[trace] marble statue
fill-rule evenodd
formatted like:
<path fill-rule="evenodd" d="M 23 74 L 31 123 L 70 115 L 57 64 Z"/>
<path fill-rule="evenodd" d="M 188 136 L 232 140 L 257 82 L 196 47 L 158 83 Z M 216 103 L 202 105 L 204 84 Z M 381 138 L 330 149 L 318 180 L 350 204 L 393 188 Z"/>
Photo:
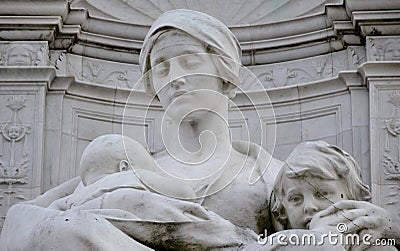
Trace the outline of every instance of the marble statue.
<path fill-rule="evenodd" d="M 369 202 L 371 198 L 369 187 L 361 181 L 360 168 L 352 156 L 339 148 L 322 141 L 304 142 L 298 145 L 289 156 L 284 166 L 278 174 L 274 188 L 275 202 L 272 208 L 272 212 L 276 219 L 275 225 L 276 229 L 307 229 L 322 233 L 332 232 L 338 234 L 358 234 L 361 238 L 368 233 L 372 236 L 369 242 L 373 243 L 380 238 L 390 238 L 400 242 L 400 219 L 394 212 L 390 212 Z M 375 248 L 361 243 L 358 247 L 348 244 L 345 249 L 356 250 L 371 250 Z M 397 250 L 394 246 L 389 246 L 384 250 Z"/>
<path fill-rule="evenodd" d="M 71 195 L 59 199 L 51 203 L 47 208 L 50 208 L 64 211 L 76 207 L 80 207 L 80 209 L 113 208 L 115 201 L 105 194 L 118 188 L 131 186 L 137 189 L 151 191 L 164 190 L 170 197 L 183 197 L 190 198 L 195 196 L 194 191 L 188 186 L 182 182 L 172 180 L 155 173 L 155 164 L 154 160 L 141 144 L 130 138 L 125 136 L 114 134 L 100 136 L 92 141 L 85 149 L 82 155 L 80 166 L 80 176 L 82 181 Z"/>
<path fill-rule="evenodd" d="M 239 82 L 241 51 L 237 40 L 225 25 L 208 15 L 190 10 L 175 10 L 164 13 L 155 21 L 145 39 L 140 56 L 140 64 L 145 90 L 159 100 L 166 114 L 172 121 L 172 130 L 168 131 L 170 137 L 165 140 L 165 150 L 154 155 L 152 161 L 144 152 L 129 158 L 130 149 L 137 153 L 142 152 L 136 145 L 125 144 L 127 156 L 123 156 L 115 151 L 108 152 L 100 139 L 96 139 L 86 150 L 81 162 L 81 175 L 54 188 L 30 202 L 13 206 L 8 212 L 0 240 L 3 250 L 158 250 L 238 250 L 257 242 L 258 233 L 271 229 L 268 204 L 276 175 L 283 164 L 259 146 L 248 142 L 231 142 L 228 125 L 228 109 Z M 142 160 L 134 172 L 125 168 L 136 160 Z"/>

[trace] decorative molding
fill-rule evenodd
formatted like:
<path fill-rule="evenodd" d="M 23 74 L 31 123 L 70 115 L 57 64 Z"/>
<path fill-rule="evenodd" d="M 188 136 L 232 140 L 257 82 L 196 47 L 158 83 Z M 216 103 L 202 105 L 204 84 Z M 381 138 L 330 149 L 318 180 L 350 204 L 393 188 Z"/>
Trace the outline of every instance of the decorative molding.
<path fill-rule="evenodd" d="M 400 31 L 398 28 L 400 24 L 400 3 L 396 1 L 392 1 L 396 6 L 392 5 L 393 9 L 388 8 L 383 10 L 382 7 L 389 7 L 389 4 L 385 6 L 385 3 L 380 3 L 379 7 L 377 6 L 371 7 L 367 10 L 361 11 L 353 11 L 351 14 L 353 25 L 355 27 L 359 30 L 360 36 L 364 37 L 369 36 L 381 36 L 400 35 Z M 364 6 L 368 6 L 367 2 Z M 387 0 L 384 2 L 388 2 Z"/>
<path fill-rule="evenodd" d="M 94 15 L 103 18 L 114 19 L 137 24 L 150 25 L 161 13 L 175 9 L 189 9 L 204 12 L 217 18 L 227 25 L 244 25 L 254 23 L 260 23 L 275 22 L 291 18 L 323 12 L 325 0 L 302 0 L 303 2 L 296 0 L 291 0 L 280 3 L 264 0 L 260 0 L 253 4 L 242 2 L 235 4 L 231 4 L 230 0 L 192 1 L 154 1 L 148 0 L 138 1 L 112 0 L 102 3 L 96 1 L 84 0 L 72 0 L 72 7 L 88 8 L 89 12 Z M 219 11 L 228 9 L 229 7 L 229 11 Z"/>
<path fill-rule="evenodd" d="M 384 200 L 383 204 L 387 207 L 389 207 L 393 208 L 393 210 L 395 213 L 397 208 L 398 209 L 400 206 L 399 195 L 400 197 L 400 184 L 398 185 L 391 185 L 388 187 L 388 191 L 384 193 Z M 397 215 L 399 215 L 400 217 L 400 213 L 397 209 Z"/>
<path fill-rule="evenodd" d="M 321 56 L 306 58 L 298 60 L 275 64 L 249 67 L 250 70 L 255 74 L 262 84 L 265 89 L 282 87 L 296 85 L 331 78 L 338 76 L 339 72 L 342 71 L 354 69 L 362 60 L 362 55 L 360 51 L 353 48 L 353 56 L 349 59 L 348 54 L 350 53 L 346 50 Z M 353 62 L 356 56 L 357 61 Z"/>
<path fill-rule="evenodd" d="M 355 69 L 367 60 L 366 57 L 366 51 L 364 47 L 362 46 L 348 46 L 348 55 L 349 69 Z"/>
<path fill-rule="evenodd" d="M 11 111 L 8 121 L 0 124 L 0 177 L 0 183 L 12 184 L 17 183 L 27 183 L 27 178 L 30 167 L 29 168 L 30 156 L 28 150 L 28 139 L 27 135 L 31 133 L 31 125 L 22 121 L 19 113 L 25 106 L 27 98 L 23 96 L 12 96 L 7 100 L 9 101 L 7 106 Z M 9 149 L 10 155 L 3 155 L 5 143 L 9 143 L 10 147 Z M 17 151 L 17 147 L 22 148 L 22 151 Z M 8 157 L 8 161 L 4 159 Z"/>
<path fill-rule="evenodd" d="M 62 75 L 61 69 L 65 69 L 65 74 L 68 76 L 74 76 L 79 81 L 89 82 L 95 84 L 126 89 L 132 90 L 133 88 L 143 90 L 143 86 L 136 86 L 137 81 L 141 78 L 141 74 L 138 66 L 107 61 L 76 56 L 74 55 L 61 53 L 54 64 L 60 71 Z"/>
<path fill-rule="evenodd" d="M 396 62 L 367 62 L 357 69 L 369 87 L 369 98 L 370 140 L 371 174 L 371 179 L 373 203 L 393 212 L 399 212 L 400 206 L 398 196 L 400 185 L 400 152 L 399 148 L 400 144 L 400 73 L 400 65 Z"/>
<path fill-rule="evenodd" d="M 373 37 L 369 36 L 366 41 L 367 41 L 366 45 L 368 61 L 400 61 L 400 36 L 387 36 Z"/>
<path fill-rule="evenodd" d="M 314 56 L 342 50 L 344 45 L 361 45 L 365 35 L 394 35 L 399 34 L 400 15 L 398 3 L 390 3 L 386 0 L 384 4 L 376 4 L 369 0 L 361 5 L 358 1 L 347 1 L 339 0 L 324 2 L 320 0 L 315 0 L 311 3 L 291 8 L 290 14 L 297 13 L 294 19 L 285 19 L 286 12 L 282 11 L 293 5 L 296 1 L 286 1 L 280 6 L 270 6 L 273 2 L 261 0 L 256 9 L 253 5 L 233 5 L 229 7 L 239 11 L 224 11 L 225 14 L 217 13 L 215 8 L 229 1 L 215 1 L 216 6 L 206 4 L 208 10 L 214 10 L 211 14 L 223 20 L 227 18 L 231 29 L 240 42 L 243 52 L 243 63 L 247 65 L 273 63 L 303 58 L 307 56 Z M 154 4 L 154 1 L 148 1 L 149 6 L 146 12 L 137 12 L 144 7 L 130 1 L 126 8 L 121 9 L 125 12 L 131 10 L 141 15 L 126 15 L 127 18 L 133 18 L 131 23 L 119 20 L 122 16 L 111 16 L 90 6 L 100 4 L 90 0 L 91 4 L 80 7 L 72 7 L 67 2 L 59 0 L 51 2 L 40 0 L 35 5 L 16 3 L 12 9 L 13 2 L 9 0 L 0 1 L 0 25 L 7 26 L 7 30 L 0 31 L 0 36 L 5 40 L 40 40 L 48 41 L 51 49 L 66 49 L 74 54 L 118 62 L 137 64 L 139 52 L 144 38 L 149 28 L 150 21 L 160 14 L 160 10 L 175 9 L 166 3 Z M 112 12 L 117 6 L 113 3 L 126 1 L 114 0 L 101 6 L 111 5 L 110 9 L 104 10 Z M 148 24 L 138 23 L 140 16 L 149 20 Z M 318 7 L 305 12 L 310 6 Z M 75 6 L 87 0 L 76 2 Z M 263 8 L 268 8 L 269 12 L 265 12 Z M 281 10 L 276 13 L 273 9 Z M 362 34 L 357 33 L 361 28 Z M 82 8 L 89 7 L 89 11 Z M 151 10 L 156 12 L 150 15 Z M 40 8 L 36 6 L 49 6 Z M 255 12 L 250 10 L 255 8 Z"/>
<path fill-rule="evenodd" d="M 30 40 L 34 39 L 48 41 L 51 49 L 68 49 L 68 51 L 79 55 L 125 63 L 138 63 L 138 56 L 144 38 L 150 26 L 148 25 L 123 22 L 115 19 L 98 17 L 79 7 L 70 7 L 60 4 L 60 9 L 54 9 L 54 14 L 48 11 L 35 8 L 36 12 L 32 12 L 32 6 L 28 4 L 24 6 L 18 5 L 17 12 L 13 13 L 10 1 L 0 2 L 0 25 L 6 25 L 10 31 L 0 31 L 0 36 L 6 40 Z M 241 25 L 234 25 L 230 27 L 240 42 L 244 55 L 243 64 L 278 62 L 302 58 L 304 55 L 313 56 L 343 49 L 343 42 L 334 29 L 331 23 L 327 21 L 327 15 L 322 3 L 321 11 L 312 10 L 306 14 L 291 20 L 282 20 L 278 22 L 254 21 Z M 340 0 L 335 8 L 343 11 L 336 11 L 328 18 L 333 20 L 342 19 L 345 8 Z M 297 1 L 288 1 L 284 5 L 290 6 Z M 260 17 L 268 13 L 251 14 Z M 48 6 L 48 1 L 37 0 Z M 238 14 L 233 16 L 238 19 L 244 9 Z M 60 16 L 60 10 L 64 7 L 64 11 Z M 312 0 L 321 4 L 321 0 Z M 262 12 L 262 8 L 256 8 Z M 309 4 L 303 7 L 308 8 Z M 35 28 L 34 33 L 31 28 Z"/>
<path fill-rule="evenodd" d="M 12 205 L 28 200 L 28 199 L 25 195 L 22 189 L 14 188 L 13 188 L 11 184 L 4 188 L 0 189 L 0 232 L 2 227 L 8 210 Z"/>
<path fill-rule="evenodd" d="M 388 180 L 396 180 L 400 181 L 400 136 L 399 138 L 400 132 L 400 90 L 394 90 L 388 94 L 388 98 L 387 102 L 392 104 L 392 113 L 389 119 L 384 119 L 384 129 L 386 130 L 384 146 L 384 152 L 382 162 L 383 167 L 385 168 L 384 173 L 386 176 L 385 178 Z M 395 142 L 390 141 L 390 137 L 395 138 Z M 398 149 L 396 153 L 390 153 L 394 149 Z"/>
<path fill-rule="evenodd" d="M 28 66 L 33 67 L 48 66 L 48 56 L 49 52 L 48 47 L 46 42 L 0 42 L 0 66 Z"/>

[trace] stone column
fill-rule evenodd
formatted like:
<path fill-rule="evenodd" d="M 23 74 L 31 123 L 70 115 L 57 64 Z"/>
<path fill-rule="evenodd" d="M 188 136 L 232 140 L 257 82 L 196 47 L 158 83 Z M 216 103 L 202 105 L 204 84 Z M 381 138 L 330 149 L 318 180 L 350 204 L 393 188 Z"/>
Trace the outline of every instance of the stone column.
<path fill-rule="evenodd" d="M 367 56 L 368 62 L 360 68 L 362 74 L 369 87 L 370 119 L 371 175 L 373 198 L 373 202 L 393 212 L 400 213 L 400 204 L 399 200 L 400 190 L 400 60 L 400 36 L 366 36 L 366 42 Z"/>
<path fill-rule="evenodd" d="M 48 42 L 0 42 L 0 209 L 1 225 L 7 211 L 13 204 L 34 198 L 42 192 L 42 179 L 44 139 L 45 101 L 48 84 L 55 78 L 55 71 L 53 67 L 48 67 Z"/>

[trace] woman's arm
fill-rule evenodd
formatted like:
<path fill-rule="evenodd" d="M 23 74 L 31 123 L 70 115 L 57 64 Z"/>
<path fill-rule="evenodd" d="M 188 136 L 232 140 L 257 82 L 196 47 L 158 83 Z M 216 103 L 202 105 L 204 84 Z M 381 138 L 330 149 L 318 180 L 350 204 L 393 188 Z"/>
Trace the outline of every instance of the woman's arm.
<path fill-rule="evenodd" d="M 236 226 L 229 221 L 196 203 L 174 199 L 147 191 L 128 188 L 122 188 L 103 195 L 91 201 L 87 202 L 79 208 L 80 210 L 101 208 L 97 213 L 106 219 L 117 228 L 135 239 L 148 246 L 157 250 L 238 250 L 247 244 L 257 242 L 257 234 L 252 230 Z M 120 217 L 124 214 L 113 215 L 109 213 L 108 209 L 119 209 L 127 212 L 126 215 L 135 215 L 140 219 L 132 219 L 132 217 Z M 102 214 L 102 210 L 105 210 L 106 214 Z"/>

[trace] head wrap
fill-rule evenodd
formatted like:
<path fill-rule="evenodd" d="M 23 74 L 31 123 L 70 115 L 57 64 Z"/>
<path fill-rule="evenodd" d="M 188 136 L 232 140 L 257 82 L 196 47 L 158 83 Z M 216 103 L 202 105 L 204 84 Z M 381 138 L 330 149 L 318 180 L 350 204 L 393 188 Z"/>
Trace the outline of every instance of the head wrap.
<path fill-rule="evenodd" d="M 219 56 L 221 64 L 216 67 L 220 75 L 224 80 L 238 86 L 239 80 L 239 73 L 241 58 L 241 51 L 239 43 L 231 31 L 221 22 L 213 17 L 203 13 L 195 11 L 183 9 L 164 12 L 153 24 L 145 38 L 142 50 L 140 54 L 139 61 L 140 68 L 144 77 L 143 76 L 144 87 L 147 93 L 156 94 L 150 79 L 145 73 L 151 68 L 149 59 L 151 51 L 159 35 L 159 30 L 176 29 L 186 33 L 204 43 L 211 53 Z"/>

